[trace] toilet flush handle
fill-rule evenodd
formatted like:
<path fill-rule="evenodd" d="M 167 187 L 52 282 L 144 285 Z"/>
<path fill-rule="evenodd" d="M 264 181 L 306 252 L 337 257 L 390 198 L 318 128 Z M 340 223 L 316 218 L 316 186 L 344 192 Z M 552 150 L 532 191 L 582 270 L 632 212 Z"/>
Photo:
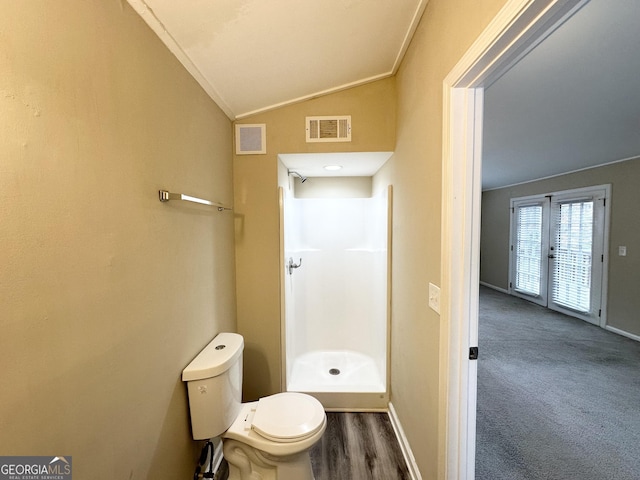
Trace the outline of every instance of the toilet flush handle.
<path fill-rule="evenodd" d="M 302 259 L 300 258 L 298 264 L 295 264 L 293 259 L 291 256 L 288 261 L 288 263 L 287 267 L 289 275 L 291 275 L 294 268 L 295 269 L 296 269 L 300 267 L 302 263 Z"/>

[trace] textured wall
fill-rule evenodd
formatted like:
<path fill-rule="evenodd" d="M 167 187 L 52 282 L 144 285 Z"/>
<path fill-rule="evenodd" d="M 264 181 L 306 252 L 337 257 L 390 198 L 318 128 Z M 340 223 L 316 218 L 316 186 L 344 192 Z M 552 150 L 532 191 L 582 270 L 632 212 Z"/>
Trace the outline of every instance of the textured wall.
<path fill-rule="evenodd" d="M 437 479 L 439 457 L 445 452 L 438 452 L 438 438 L 445 433 L 438 431 L 438 420 L 446 413 L 439 411 L 439 350 L 440 318 L 428 305 L 428 286 L 430 282 L 440 286 L 442 147 L 443 108 L 442 103 L 443 80 L 506 1 L 502 0 L 430 0 L 396 79 L 398 96 L 397 113 L 397 141 L 394 156 L 375 181 L 394 184 L 393 226 L 391 391 L 392 401 L 409 441 L 423 479 Z"/>
<path fill-rule="evenodd" d="M 72 455 L 76 478 L 109 479 L 174 479 L 191 477 L 199 448 L 191 439 L 185 388 L 180 379 L 181 370 L 218 331 L 235 329 L 233 217 L 205 207 L 158 202 L 157 189 L 166 188 L 224 202 L 232 203 L 231 124 L 126 2 L 70 0 L 4 2 L 0 23 L 0 249 L 0 359 L 2 382 L 0 401 L 0 452 L 4 455 Z"/>

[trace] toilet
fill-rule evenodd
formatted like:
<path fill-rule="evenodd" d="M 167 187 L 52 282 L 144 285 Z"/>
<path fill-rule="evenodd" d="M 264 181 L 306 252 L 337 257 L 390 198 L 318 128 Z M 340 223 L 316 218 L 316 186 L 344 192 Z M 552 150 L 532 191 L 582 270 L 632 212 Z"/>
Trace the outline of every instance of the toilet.
<path fill-rule="evenodd" d="M 244 345 L 243 336 L 233 333 L 219 333 L 193 360 L 182 372 L 182 380 L 187 383 L 192 431 L 194 440 L 203 440 L 221 436 L 224 456 L 229 465 L 229 480 L 314 480 L 309 453 L 312 446 L 320 440 L 326 428 L 326 416 L 322 404 L 312 396 L 293 392 L 280 393 L 264 397 L 254 402 L 242 403 L 242 356 Z"/>

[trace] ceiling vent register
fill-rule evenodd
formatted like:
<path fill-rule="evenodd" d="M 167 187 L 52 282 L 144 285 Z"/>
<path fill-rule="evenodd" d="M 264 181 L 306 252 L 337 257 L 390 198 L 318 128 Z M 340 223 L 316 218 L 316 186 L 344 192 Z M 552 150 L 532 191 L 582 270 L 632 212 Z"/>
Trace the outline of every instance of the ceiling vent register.
<path fill-rule="evenodd" d="M 236 124 L 235 128 L 236 138 L 235 137 L 236 151 L 236 155 L 266 154 L 266 124 Z"/>
<path fill-rule="evenodd" d="M 312 117 L 306 117 L 306 143 L 317 142 L 351 142 L 351 116 L 314 116 Z"/>

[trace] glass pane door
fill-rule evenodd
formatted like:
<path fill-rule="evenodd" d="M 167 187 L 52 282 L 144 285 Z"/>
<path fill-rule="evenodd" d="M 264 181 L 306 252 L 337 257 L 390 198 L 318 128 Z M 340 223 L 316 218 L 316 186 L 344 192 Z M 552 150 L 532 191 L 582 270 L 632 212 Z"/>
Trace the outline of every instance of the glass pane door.
<path fill-rule="evenodd" d="M 541 271 L 541 249 L 542 227 L 542 207 L 538 205 L 519 207 L 518 218 L 516 249 L 516 283 L 515 288 L 525 293 L 533 295 L 539 295 L 540 291 Z"/>
<path fill-rule="evenodd" d="M 547 275 L 547 265 L 546 256 L 548 233 L 547 219 L 548 215 L 548 199 L 544 197 L 533 200 L 527 199 L 513 203 L 512 208 L 513 217 L 512 226 L 513 230 L 512 235 L 513 240 L 512 247 L 512 263 L 515 267 L 513 272 L 511 285 L 513 293 L 529 300 L 546 306 L 547 285 L 546 281 Z"/>
<path fill-rule="evenodd" d="M 605 202 L 607 191 L 606 186 L 521 198 L 512 200 L 510 279 L 510 290 L 512 294 L 598 325 L 604 319 L 601 315 L 604 254 Z"/>
<path fill-rule="evenodd" d="M 560 204 L 556 206 L 556 217 L 554 224 L 556 228 L 553 248 L 554 252 L 551 257 L 554 263 L 554 267 L 551 271 L 553 278 L 551 285 L 551 299 L 558 305 L 581 312 L 590 312 L 590 300 L 591 276 L 593 254 L 593 201 Z"/>
<path fill-rule="evenodd" d="M 601 296 L 601 285 L 603 257 L 604 203 L 604 193 L 595 192 L 587 198 L 575 199 L 551 198 L 551 236 L 549 258 L 549 308 L 573 315 L 595 324 L 599 323 Z"/>

